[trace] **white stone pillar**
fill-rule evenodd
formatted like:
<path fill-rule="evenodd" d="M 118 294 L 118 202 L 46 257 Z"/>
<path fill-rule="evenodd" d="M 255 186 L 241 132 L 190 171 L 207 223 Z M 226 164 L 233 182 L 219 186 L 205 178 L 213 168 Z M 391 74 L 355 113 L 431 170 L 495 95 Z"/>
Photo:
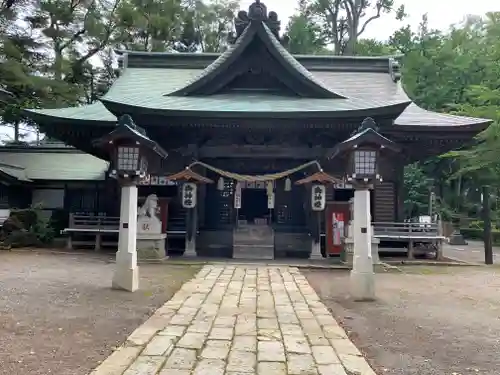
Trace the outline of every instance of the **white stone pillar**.
<path fill-rule="evenodd" d="M 315 239 L 311 239 L 311 251 L 309 260 L 310 259 L 324 259 L 322 254 L 321 253 L 321 242 L 316 242 Z"/>
<path fill-rule="evenodd" d="M 187 209 L 187 220 L 185 242 L 185 247 L 184 256 L 189 257 L 197 257 L 196 247 L 197 225 L 197 207 Z M 191 230 L 192 235 L 190 241 L 188 238 L 188 231 Z M 191 226 L 191 228 L 188 227 Z"/>
<path fill-rule="evenodd" d="M 354 245 L 353 268 L 350 274 L 350 289 L 352 297 L 356 300 L 373 300 L 375 297 L 375 280 L 373 266 L 371 243 L 372 235 L 370 208 L 370 191 L 366 189 L 355 190 L 354 197 L 354 206 L 353 235 Z"/>
<path fill-rule="evenodd" d="M 311 251 L 309 259 L 313 260 L 315 259 L 319 260 L 320 259 L 324 259 L 322 254 L 321 251 L 321 223 L 322 215 L 324 215 L 324 211 L 318 211 L 314 212 L 313 210 L 314 216 L 315 214 L 316 226 L 316 236 L 312 236 L 311 241 Z"/>
<path fill-rule="evenodd" d="M 136 291 L 139 286 L 139 276 L 137 262 L 137 253 L 136 249 L 137 235 L 137 218 L 138 190 L 137 185 L 130 185 L 122 186 L 121 191 L 120 222 L 118 246 L 118 250 L 116 254 L 116 266 L 112 284 L 112 288 L 126 290 L 132 292 Z"/>

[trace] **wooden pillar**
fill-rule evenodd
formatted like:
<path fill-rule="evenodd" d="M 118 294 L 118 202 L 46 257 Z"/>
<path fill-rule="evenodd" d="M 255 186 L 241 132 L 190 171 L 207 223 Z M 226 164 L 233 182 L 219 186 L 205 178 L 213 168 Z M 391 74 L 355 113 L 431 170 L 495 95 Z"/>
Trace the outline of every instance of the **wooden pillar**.
<path fill-rule="evenodd" d="M 412 238 L 412 223 L 408 223 L 409 227 L 408 234 L 409 238 L 408 249 L 408 259 L 414 259 L 414 242 Z"/>
<path fill-rule="evenodd" d="M 437 241 L 436 246 L 436 260 L 443 260 L 443 244 L 444 240 L 441 237 L 444 237 L 443 224 L 441 217 L 439 217 L 437 221 L 437 233 L 438 237 L 440 237 Z"/>
<path fill-rule="evenodd" d="M 490 265 L 494 264 L 494 259 L 492 245 L 492 230 L 491 219 L 490 196 L 490 186 L 483 186 L 482 189 L 483 218 L 484 222 L 484 238 L 485 260 L 485 264 Z"/>
<path fill-rule="evenodd" d="M 198 187 L 198 200 L 197 205 L 198 209 L 197 214 L 198 228 L 203 227 L 205 223 L 205 204 L 206 196 L 207 184 L 199 184 Z M 200 174 L 205 177 L 206 177 L 207 172 L 206 168 L 203 168 Z"/>
<path fill-rule="evenodd" d="M 401 162 L 397 162 L 395 169 L 395 210 L 396 222 L 402 222 L 404 219 L 404 164 Z"/>

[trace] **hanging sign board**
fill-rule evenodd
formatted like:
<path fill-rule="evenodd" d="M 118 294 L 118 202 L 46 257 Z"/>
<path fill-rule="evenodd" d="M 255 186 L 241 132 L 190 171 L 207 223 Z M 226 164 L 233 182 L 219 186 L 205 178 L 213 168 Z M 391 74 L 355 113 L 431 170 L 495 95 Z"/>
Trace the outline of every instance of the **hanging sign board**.
<path fill-rule="evenodd" d="M 241 209 L 242 199 L 242 191 L 240 183 L 236 184 L 236 185 L 234 197 L 234 208 L 237 209 Z"/>
<path fill-rule="evenodd" d="M 326 203 L 326 187 L 323 185 L 313 185 L 311 191 L 312 196 L 311 197 L 311 207 L 313 211 L 322 211 L 325 209 Z"/>
<path fill-rule="evenodd" d="M 197 185 L 193 183 L 184 183 L 182 186 L 182 206 L 185 208 L 193 208 L 196 206 L 197 192 Z"/>
<path fill-rule="evenodd" d="M 267 195 L 268 203 L 268 209 L 274 209 L 275 203 L 275 197 L 274 193 Z"/>

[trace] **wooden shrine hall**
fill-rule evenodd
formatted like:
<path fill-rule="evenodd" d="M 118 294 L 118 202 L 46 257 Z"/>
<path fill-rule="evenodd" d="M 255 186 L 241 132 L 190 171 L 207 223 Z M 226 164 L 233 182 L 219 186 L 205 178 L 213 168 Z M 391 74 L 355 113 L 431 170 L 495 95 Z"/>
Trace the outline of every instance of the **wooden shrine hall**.
<path fill-rule="evenodd" d="M 381 156 L 379 172 L 383 178 L 372 190 L 371 208 L 372 220 L 376 222 L 397 222 L 403 220 L 403 166 L 461 147 L 489 125 L 490 120 L 455 116 L 427 111 L 414 104 L 403 89 L 399 64 L 395 59 L 385 57 L 291 56 L 280 36 L 280 22 L 275 12 L 268 12 L 264 4 L 256 1 L 248 11 L 240 11 L 235 22 L 235 41 L 223 54 L 185 53 L 159 53 L 120 51 L 121 74 L 106 95 L 93 104 L 69 108 L 27 110 L 28 114 L 47 135 L 88 154 L 105 160 L 108 156 L 93 146 L 92 141 L 112 131 L 121 116 L 127 115 L 167 152 L 168 156 L 139 190 L 141 197 L 153 193 L 168 201 L 168 212 L 162 216 L 164 230 L 175 235 L 171 227 L 183 222 L 185 215 L 181 202 L 179 185 L 166 178 L 184 171 L 186 167 L 207 180 L 197 189 L 196 232 L 196 253 L 201 256 L 237 257 L 238 252 L 255 253 L 262 257 L 308 257 L 311 250 L 311 236 L 317 225 L 311 217 L 307 184 L 295 183 L 321 171 L 333 179 L 326 183 L 327 207 L 323 214 L 324 252 L 337 255 L 341 250 L 332 244 L 332 219 L 348 222 L 349 212 L 347 203 L 353 196 L 352 187 L 345 180 L 345 159 L 329 158 L 333 147 L 350 137 L 366 117 L 374 120 L 381 134 L 402 148 L 398 156 Z M 117 198 L 115 204 L 99 210 L 114 216 L 120 204 Z M 103 184 L 114 184 L 108 175 Z M 110 197 L 117 191 L 110 189 Z"/>

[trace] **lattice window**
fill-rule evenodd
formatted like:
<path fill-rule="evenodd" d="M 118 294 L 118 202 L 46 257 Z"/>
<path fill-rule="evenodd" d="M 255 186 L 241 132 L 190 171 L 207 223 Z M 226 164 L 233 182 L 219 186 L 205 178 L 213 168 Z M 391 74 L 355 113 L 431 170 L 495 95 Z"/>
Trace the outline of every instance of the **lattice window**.
<path fill-rule="evenodd" d="M 376 158 L 376 151 L 361 150 L 357 150 L 355 153 L 355 158 L 354 162 L 355 168 L 355 173 L 361 175 L 374 175 L 376 172 L 375 166 Z"/>
<path fill-rule="evenodd" d="M 137 170 L 138 166 L 139 158 L 139 147 L 118 147 L 117 170 L 129 171 L 133 171 Z"/>

